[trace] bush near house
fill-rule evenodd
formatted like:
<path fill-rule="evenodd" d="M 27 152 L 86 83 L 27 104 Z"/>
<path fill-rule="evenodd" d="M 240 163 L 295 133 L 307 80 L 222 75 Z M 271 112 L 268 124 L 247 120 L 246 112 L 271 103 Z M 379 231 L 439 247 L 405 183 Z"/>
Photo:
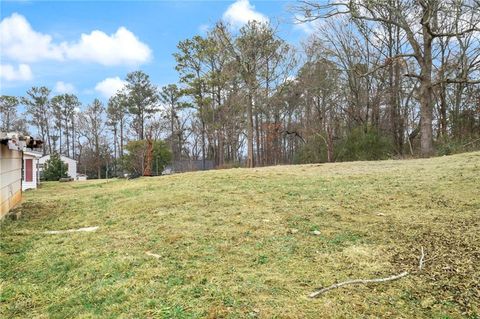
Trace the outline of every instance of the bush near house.
<path fill-rule="evenodd" d="M 62 161 L 60 156 L 57 152 L 50 155 L 50 159 L 46 161 L 42 176 L 42 179 L 46 181 L 58 181 L 59 179 L 68 177 L 67 170 L 68 172 L 68 165 Z"/>

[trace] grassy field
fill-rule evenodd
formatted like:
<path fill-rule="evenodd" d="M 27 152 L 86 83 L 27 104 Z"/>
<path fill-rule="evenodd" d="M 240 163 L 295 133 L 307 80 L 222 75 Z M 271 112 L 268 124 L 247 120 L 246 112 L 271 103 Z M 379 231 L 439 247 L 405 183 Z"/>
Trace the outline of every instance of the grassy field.
<path fill-rule="evenodd" d="M 326 318 L 331 317 L 478 318 L 480 312 L 480 152 L 420 160 L 340 163 L 199 172 L 151 178 L 70 183 L 44 183 L 40 189 L 25 193 L 20 220 L 4 220 L 1 225 L 0 254 L 0 317 L 47 317 L 210 318 Z M 351 279 L 387 277 L 407 270 L 411 274 L 399 280 L 375 285 L 349 286 L 331 291 L 316 299 L 309 299 L 308 294 L 320 287 Z M 99 226 L 96 232 L 49 234 L 44 231 L 72 229 Z M 421 246 L 425 253 L 425 265 L 423 271 L 418 270 Z"/>

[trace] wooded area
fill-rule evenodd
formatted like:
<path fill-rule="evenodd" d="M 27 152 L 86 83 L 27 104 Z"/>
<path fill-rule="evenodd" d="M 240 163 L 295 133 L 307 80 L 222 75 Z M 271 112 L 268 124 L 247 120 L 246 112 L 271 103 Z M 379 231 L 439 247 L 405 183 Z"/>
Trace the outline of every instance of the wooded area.
<path fill-rule="evenodd" d="M 325 4 L 312 1 L 299 1 L 292 9 L 299 24 L 306 24 L 316 31 L 298 48 L 280 38 L 275 25 L 251 21 L 239 30 L 219 22 L 204 36 L 199 35 L 179 42 L 175 56 L 179 78 L 178 82 L 158 89 L 142 70 L 126 74 L 126 86 L 105 104 L 97 99 L 84 107 L 73 94 L 53 96 L 47 87 L 33 87 L 23 97 L 1 96 L 1 131 L 20 131 L 37 135 L 44 140 L 44 153 L 57 152 L 78 159 L 80 171 L 98 177 L 117 174 L 128 142 L 146 140 L 165 140 L 171 151 L 173 159 L 213 160 L 217 167 L 245 166 L 249 167 L 282 164 L 377 159 L 397 157 L 441 155 L 480 148 L 480 1 L 399 0 L 377 1 L 356 0 Z M 19 112 L 19 105 L 25 106 L 25 113 Z"/>

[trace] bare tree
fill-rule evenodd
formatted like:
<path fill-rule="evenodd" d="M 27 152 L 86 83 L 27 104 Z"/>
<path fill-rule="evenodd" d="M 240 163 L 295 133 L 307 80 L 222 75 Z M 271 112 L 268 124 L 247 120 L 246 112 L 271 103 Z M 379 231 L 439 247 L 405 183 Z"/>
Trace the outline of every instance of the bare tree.
<path fill-rule="evenodd" d="M 447 37 L 463 37 L 480 30 L 480 3 L 476 1 L 463 1 L 449 0 L 445 1 L 433 0 L 418 0 L 414 1 L 400 0 L 385 1 L 381 0 L 353 0 L 342 2 L 330 2 L 326 4 L 308 0 L 299 2 L 297 9 L 303 13 L 302 23 L 324 18 L 329 18 L 340 15 L 347 15 L 356 20 L 375 25 L 384 24 L 397 27 L 405 34 L 408 41 L 408 52 L 395 55 L 385 62 L 385 66 L 397 59 L 414 59 L 417 64 L 419 71 L 406 73 L 405 76 L 416 78 L 419 83 L 418 96 L 420 104 L 421 119 L 420 120 L 421 152 L 423 156 L 430 156 L 433 152 L 433 136 L 432 132 L 433 112 L 433 90 L 435 86 L 444 83 L 480 83 L 480 81 L 464 77 L 446 78 L 435 81 L 432 77 L 433 65 L 433 49 L 435 44 L 439 39 Z"/>
<path fill-rule="evenodd" d="M 89 147 L 93 152 L 95 158 L 94 163 L 97 173 L 97 177 L 101 179 L 102 155 L 102 150 L 104 138 L 105 121 L 104 116 L 105 109 L 102 103 L 98 99 L 94 99 L 94 100 L 80 116 L 80 122 L 79 120 L 80 128 L 79 127 L 81 136 L 86 139 Z"/>
<path fill-rule="evenodd" d="M 33 87 L 27 91 L 27 96 L 22 98 L 21 100 L 24 105 L 26 105 L 27 111 L 31 118 L 30 123 L 34 125 L 38 130 L 43 141 L 43 153 L 46 154 L 47 148 L 50 155 L 52 152 L 52 140 L 50 134 L 51 125 L 50 121 L 51 107 L 49 97 L 51 90 L 45 87 Z"/>
<path fill-rule="evenodd" d="M 0 130 L 4 132 L 15 131 L 19 131 L 25 134 L 27 130 L 26 125 L 26 121 L 20 118 L 17 113 L 17 108 L 20 102 L 18 98 L 14 96 L 10 96 L 2 95 L 0 98 Z"/>

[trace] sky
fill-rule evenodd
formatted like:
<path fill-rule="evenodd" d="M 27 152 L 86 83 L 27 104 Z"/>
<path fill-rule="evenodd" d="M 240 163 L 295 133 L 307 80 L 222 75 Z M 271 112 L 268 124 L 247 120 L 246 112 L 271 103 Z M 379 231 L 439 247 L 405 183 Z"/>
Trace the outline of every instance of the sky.
<path fill-rule="evenodd" d="M 75 93 L 85 105 L 97 97 L 105 101 L 124 84 L 123 80 L 128 72 L 142 70 L 150 75 L 152 82 L 160 87 L 178 81 L 173 54 L 179 42 L 198 34 L 203 35 L 215 22 L 222 20 L 230 24 L 232 28 L 238 29 L 249 20 L 269 21 L 278 28 L 279 35 L 294 46 L 310 32 L 308 26 L 295 25 L 293 15 L 289 9 L 294 2 L 288 1 L 255 1 L 251 0 L 221 1 L 33 1 L 0 1 L 0 95 L 24 96 L 26 91 L 33 86 L 46 86 L 52 89 L 52 94 Z"/>

